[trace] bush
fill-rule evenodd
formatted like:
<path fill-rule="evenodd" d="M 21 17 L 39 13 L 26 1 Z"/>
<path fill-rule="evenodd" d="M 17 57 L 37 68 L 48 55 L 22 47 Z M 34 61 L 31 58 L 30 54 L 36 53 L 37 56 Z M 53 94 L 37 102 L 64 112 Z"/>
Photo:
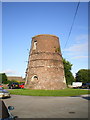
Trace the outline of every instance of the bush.
<path fill-rule="evenodd" d="M 26 82 L 17 82 L 20 84 L 24 83 Z"/>
<path fill-rule="evenodd" d="M 4 83 L 8 84 L 6 83 L 7 81 L 7 77 L 5 73 L 0 73 L 0 83 Z"/>
<path fill-rule="evenodd" d="M 10 81 L 9 83 L 15 82 L 20 83 L 15 80 L 7 80 Z"/>
<path fill-rule="evenodd" d="M 8 84 L 12 81 L 8 80 L 4 82 L 4 84 Z"/>

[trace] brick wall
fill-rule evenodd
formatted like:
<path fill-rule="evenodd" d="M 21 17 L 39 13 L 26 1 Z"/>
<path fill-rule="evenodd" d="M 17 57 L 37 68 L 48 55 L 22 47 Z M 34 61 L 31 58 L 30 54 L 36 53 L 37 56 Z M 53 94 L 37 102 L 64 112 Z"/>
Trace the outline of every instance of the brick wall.
<path fill-rule="evenodd" d="M 28 61 L 28 64 L 26 74 L 26 88 L 37 89 L 62 89 L 66 88 L 65 78 L 64 73 L 64 69 L 63 65 L 61 52 L 60 48 L 59 39 L 57 36 L 45 34 L 46 35 L 38 35 L 32 38 L 32 44 Z"/>

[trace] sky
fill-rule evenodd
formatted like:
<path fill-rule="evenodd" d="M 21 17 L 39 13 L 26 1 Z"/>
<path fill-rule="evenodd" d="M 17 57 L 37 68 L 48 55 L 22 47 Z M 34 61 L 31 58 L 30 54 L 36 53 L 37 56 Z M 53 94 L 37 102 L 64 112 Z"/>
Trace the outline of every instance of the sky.
<path fill-rule="evenodd" d="M 60 45 L 62 53 L 62 56 L 72 64 L 73 64 L 72 68 L 72 72 L 75 77 L 76 72 L 81 69 L 87 69 L 88 67 L 88 3 L 86 2 L 81 2 L 77 13 L 73 28 L 69 39 L 67 43 L 67 40 L 68 36 L 76 9 L 78 3 L 76 2 L 3 2 L 2 5 L 2 67 L 0 67 L 0 71 L 5 73 L 9 76 L 20 76 L 25 77 L 25 72 L 27 67 L 27 63 L 29 54 L 29 49 L 30 51 L 32 37 L 39 34 L 52 34 L 58 36 L 60 41 Z"/>

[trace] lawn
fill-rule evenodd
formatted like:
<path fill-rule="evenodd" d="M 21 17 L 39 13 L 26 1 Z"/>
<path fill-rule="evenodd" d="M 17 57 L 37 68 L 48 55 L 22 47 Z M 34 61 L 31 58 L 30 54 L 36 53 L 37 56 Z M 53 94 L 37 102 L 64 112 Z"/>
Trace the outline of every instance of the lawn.
<path fill-rule="evenodd" d="M 87 94 L 90 94 L 90 91 L 88 90 L 74 89 L 66 88 L 68 89 L 60 90 L 38 90 L 24 89 L 19 89 L 7 90 L 12 94 L 17 95 L 21 95 L 34 96 L 75 96 Z"/>

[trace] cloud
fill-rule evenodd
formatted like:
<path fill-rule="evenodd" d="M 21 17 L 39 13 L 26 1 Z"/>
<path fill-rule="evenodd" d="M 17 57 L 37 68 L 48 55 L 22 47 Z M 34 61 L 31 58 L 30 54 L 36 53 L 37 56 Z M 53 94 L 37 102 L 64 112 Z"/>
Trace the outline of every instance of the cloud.
<path fill-rule="evenodd" d="M 85 43 L 79 44 L 75 44 L 68 48 L 63 50 L 64 51 L 71 52 L 75 52 L 79 53 L 88 52 L 88 43 L 87 42 Z"/>
<path fill-rule="evenodd" d="M 82 34 L 78 36 L 77 36 L 75 40 L 77 42 L 89 41 L 88 40 L 88 35 L 86 34 Z"/>
<path fill-rule="evenodd" d="M 3 71 L 2 72 L 2 73 L 11 74 L 17 74 L 17 72 L 13 70 L 8 69 Z"/>
<path fill-rule="evenodd" d="M 72 57 L 72 59 L 80 59 L 87 58 L 88 60 L 88 56 L 74 56 L 76 57 Z"/>
<path fill-rule="evenodd" d="M 83 30 L 87 30 L 88 32 L 88 27 L 86 26 L 76 26 L 76 29 Z"/>
<path fill-rule="evenodd" d="M 69 57 L 68 56 L 72 59 L 86 59 L 88 56 L 88 35 L 87 34 L 83 34 L 78 36 L 77 36 L 74 41 L 75 43 L 71 46 L 67 48 L 62 50 L 62 51 L 65 55 L 65 56 Z"/>

